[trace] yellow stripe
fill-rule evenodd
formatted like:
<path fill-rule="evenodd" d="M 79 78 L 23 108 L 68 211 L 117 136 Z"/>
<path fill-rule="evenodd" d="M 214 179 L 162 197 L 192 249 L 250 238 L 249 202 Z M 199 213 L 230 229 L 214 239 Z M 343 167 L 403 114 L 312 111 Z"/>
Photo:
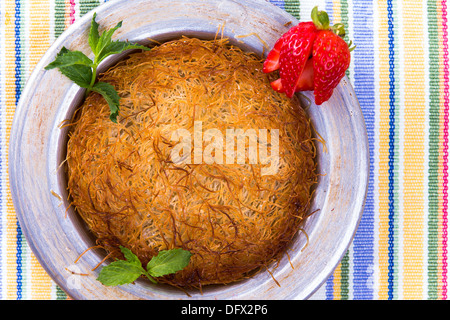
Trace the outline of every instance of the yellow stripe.
<path fill-rule="evenodd" d="M 389 136 L 389 61 L 387 3 L 379 0 L 378 5 L 379 19 L 377 23 L 379 52 L 378 56 L 379 62 L 379 156 L 378 188 L 379 208 L 379 241 L 378 246 L 379 272 L 380 273 L 378 298 L 384 300 L 388 299 L 388 266 L 389 268 L 388 253 L 389 219 Z"/>
<path fill-rule="evenodd" d="M 67 29 L 70 25 L 71 24 L 70 21 L 70 0 L 65 0 L 65 9 L 66 7 L 65 14 L 65 29 Z"/>
<path fill-rule="evenodd" d="M 341 18 L 341 5 L 340 0 L 333 0 L 333 22 L 331 23 L 335 24 L 340 23 L 342 19 Z M 345 27 L 348 28 L 348 26 Z"/>
<path fill-rule="evenodd" d="M 342 298 L 341 289 L 341 278 L 342 280 L 341 273 L 342 275 L 341 268 L 341 264 L 339 264 L 337 268 L 335 270 L 333 276 L 333 299 L 335 300 L 339 300 Z"/>
<path fill-rule="evenodd" d="M 31 0 L 29 6 L 30 6 L 29 15 L 29 66 L 31 71 L 51 44 L 50 33 L 51 28 L 50 9 L 51 5 L 49 0 Z M 51 299 L 52 289 L 53 283 L 51 279 L 36 259 L 32 254 L 30 263 L 31 265 L 31 276 L 30 283 L 31 287 L 32 299 Z"/>
<path fill-rule="evenodd" d="M 403 230 L 404 251 L 403 262 L 404 281 L 403 286 L 405 299 L 415 299 L 423 297 L 424 269 L 423 259 L 424 255 L 424 218 L 423 213 L 427 211 L 424 207 L 425 169 L 425 124 L 426 118 L 425 110 L 426 106 L 424 84 L 425 83 L 424 44 L 422 3 L 419 1 L 403 0 L 403 6 L 404 60 L 404 153 L 403 157 L 404 165 L 403 197 L 404 201 Z"/>

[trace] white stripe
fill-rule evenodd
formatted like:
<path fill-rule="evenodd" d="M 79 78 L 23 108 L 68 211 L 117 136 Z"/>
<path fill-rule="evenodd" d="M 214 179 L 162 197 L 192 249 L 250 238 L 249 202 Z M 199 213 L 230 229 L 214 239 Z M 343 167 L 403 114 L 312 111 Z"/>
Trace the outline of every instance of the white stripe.
<path fill-rule="evenodd" d="M 350 299 L 354 298 L 354 258 L 353 260 L 354 254 L 354 242 L 352 241 L 347 253 L 348 261 L 348 278 L 347 280 L 349 293 L 348 291 L 348 299 Z M 342 274 L 341 272 L 341 276 L 342 278 Z"/>
<path fill-rule="evenodd" d="M 314 7 L 317 6 L 319 10 L 325 10 L 326 7 L 325 0 L 321 0 L 319 1 L 304 1 L 301 3 L 300 10 L 300 21 L 311 21 L 311 12 Z"/>
<path fill-rule="evenodd" d="M 404 276 L 403 272 L 404 260 L 403 262 L 404 252 L 403 242 L 404 232 L 403 227 L 404 221 L 403 217 L 404 209 L 403 186 L 404 188 L 404 171 L 402 170 L 404 162 L 404 130 L 405 126 L 404 121 L 404 101 L 405 103 L 404 94 L 405 90 L 404 85 L 404 68 L 395 68 L 396 87 L 394 91 L 398 93 L 398 100 L 395 105 L 396 109 L 396 131 L 398 139 L 397 143 L 398 147 L 398 154 L 394 154 L 397 161 L 396 170 L 398 186 L 398 197 L 397 216 L 393 219 L 397 219 L 398 232 L 394 231 L 394 240 L 398 250 L 397 251 L 398 267 L 396 267 L 398 277 L 397 286 L 397 290 L 394 290 L 394 298 L 403 299 L 403 292 Z M 403 19 L 403 10 L 401 1 L 396 1 L 397 8 L 393 3 L 394 28 L 397 23 L 396 33 L 394 36 L 394 43 L 396 39 L 398 45 L 394 48 L 398 58 L 398 66 L 404 66 L 404 43 L 402 35 L 404 30 Z M 395 294 L 399 294 L 396 298 Z"/>
<path fill-rule="evenodd" d="M 21 73 L 22 87 L 22 92 L 25 84 L 31 73 L 30 66 L 29 56 L 30 48 L 29 43 L 30 45 L 30 8 L 29 1 L 21 1 L 21 32 L 20 36 L 21 40 L 21 65 L 22 69 Z"/>
<path fill-rule="evenodd" d="M 76 22 L 80 17 L 80 5 L 79 0 L 74 1 L 75 5 L 74 6 L 74 12 L 75 10 L 74 17 Z"/>

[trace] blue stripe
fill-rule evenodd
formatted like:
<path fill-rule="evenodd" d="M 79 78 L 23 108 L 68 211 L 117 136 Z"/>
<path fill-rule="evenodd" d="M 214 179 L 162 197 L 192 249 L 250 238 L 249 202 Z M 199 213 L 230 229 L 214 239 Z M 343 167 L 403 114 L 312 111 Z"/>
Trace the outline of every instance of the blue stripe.
<path fill-rule="evenodd" d="M 366 125 L 369 143 L 370 169 L 369 183 L 367 197 L 364 211 L 357 231 L 353 243 L 353 289 L 354 299 L 373 299 L 373 286 L 371 285 L 373 277 L 374 241 L 374 178 L 373 174 L 374 170 L 375 118 L 375 81 L 373 22 L 373 0 L 355 0 L 353 4 L 353 21 L 354 31 L 350 36 L 354 41 L 357 46 L 353 52 L 354 66 L 354 71 L 352 75 L 355 93 L 358 98 L 364 117 Z"/>
<path fill-rule="evenodd" d="M 16 105 L 18 104 L 20 97 L 22 87 L 21 82 L 21 51 L 20 34 L 21 14 L 20 10 L 21 6 L 20 0 L 15 0 L 15 101 Z M 17 233 L 16 240 L 17 251 L 16 256 L 17 288 L 17 299 L 21 299 L 22 297 L 22 234 L 20 226 L 18 220 L 17 222 L 16 229 Z"/>
<path fill-rule="evenodd" d="M 334 19 L 334 14 L 333 5 L 333 1 L 331 0 L 329 0 L 325 2 L 325 9 L 318 8 L 320 9 L 318 10 L 325 10 L 327 13 L 329 17 L 330 23 L 332 23 L 333 25 Z"/>
<path fill-rule="evenodd" d="M 394 260 L 394 185 L 394 172 L 395 140 L 395 77 L 394 68 L 395 64 L 394 49 L 394 36 L 393 9 L 392 0 L 387 0 L 388 22 L 389 64 L 389 170 L 389 218 L 388 253 L 388 299 L 393 299 Z"/>
<path fill-rule="evenodd" d="M 283 9 L 284 9 L 284 0 L 269 0 L 269 2 Z"/>
<path fill-rule="evenodd" d="M 333 274 L 327 279 L 325 289 L 325 299 L 328 300 L 333 300 L 334 298 L 334 276 Z"/>

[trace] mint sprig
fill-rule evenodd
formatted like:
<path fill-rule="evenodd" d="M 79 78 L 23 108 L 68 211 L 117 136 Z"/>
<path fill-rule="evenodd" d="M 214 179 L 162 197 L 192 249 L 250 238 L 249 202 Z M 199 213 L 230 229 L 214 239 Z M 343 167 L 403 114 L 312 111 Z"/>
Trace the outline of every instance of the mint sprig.
<path fill-rule="evenodd" d="M 157 283 L 155 278 L 174 273 L 184 269 L 189 263 L 191 255 L 189 251 L 178 248 L 169 250 L 163 250 L 161 251 L 149 261 L 145 269 L 142 265 L 138 257 L 127 248 L 120 246 L 120 249 L 126 260 L 115 260 L 108 265 L 102 268 L 97 279 L 103 284 L 107 286 L 113 286 L 131 283 L 144 274 L 152 283 Z"/>
<path fill-rule="evenodd" d="M 115 89 L 112 85 L 105 82 L 95 82 L 96 78 L 97 69 L 100 63 L 107 57 L 113 54 L 117 54 L 132 49 L 136 49 L 149 50 L 149 48 L 144 46 L 123 41 L 113 41 L 112 37 L 115 31 L 122 26 L 122 21 L 117 24 L 114 28 L 99 33 L 99 24 L 95 21 L 96 17 L 96 13 L 94 13 L 91 24 L 88 41 L 91 49 L 94 54 L 94 60 L 92 60 L 80 51 L 71 51 L 64 47 L 60 51 L 56 56 L 54 61 L 47 65 L 44 69 L 49 70 L 56 68 L 63 74 L 79 86 L 87 89 L 86 95 L 93 91 L 102 95 L 108 103 L 110 110 L 110 120 L 117 123 L 117 118 L 119 111 L 120 101 L 120 97 Z"/>

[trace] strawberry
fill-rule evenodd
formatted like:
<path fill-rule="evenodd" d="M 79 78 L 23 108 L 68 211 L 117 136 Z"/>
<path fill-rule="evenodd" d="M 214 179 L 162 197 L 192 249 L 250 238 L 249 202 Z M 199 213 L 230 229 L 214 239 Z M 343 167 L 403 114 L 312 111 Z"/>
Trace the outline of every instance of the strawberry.
<path fill-rule="evenodd" d="M 276 42 L 274 46 L 270 52 L 269 52 L 267 57 L 263 65 L 263 72 L 268 73 L 279 69 L 280 65 L 279 63 L 280 51 L 284 41 L 284 37 L 280 37 Z"/>
<path fill-rule="evenodd" d="M 340 37 L 345 33 L 344 26 L 340 24 L 330 27 L 327 12 L 319 11 L 316 6 L 311 12 L 312 22 L 302 22 L 290 29 L 277 40 L 273 48 L 269 53 L 264 63 L 263 72 L 267 73 L 279 70 L 280 78 L 271 83 L 272 89 L 284 93 L 291 98 L 296 91 L 305 91 L 314 90 L 315 100 L 317 106 L 328 100 L 331 96 L 335 87 L 339 84 L 350 64 L 350 52 L 354 49 Z"/>
<path fill-rule="evenodd" d="M 319 105 L 326 101 L 331 97 L 333 90 L 344 76 L 350 64 L 350 53 L 348 45 L 343 39 L 337 36 L 331 31 L 319 31 L 314 43 L 313 54 L 314 84 L 314 92 L 316 105 Z"/>
<path fill-rule="evenodd" d="M 314 84 L 313 80 L 314 80 L 313 60 L 309 59 L 306 63 L 302 73 L 301 74 L 296 83 L 296 91 L 307 91 L 314 90 Z M 281 78 L 278 78 L 278 79 L 272 82 L 271 81 L 271 86 L 274 90 L 279 92 L 281 93 L 285 92 L 285 89 L 283 89 Z"/>
<path fill-rule="evenodd" d="M 300 27 L 296 28 L 296 32 L 292 32 L 286 37 L 284 37 L 284 41 L 280 51 L 280 57 L 279 61 L 280 67 L 279 71 L 283 89 L 286 95 L 291 98 L 297 89 L 297 84 L 304 70 L 306 64 L 312 54 L 313 46 L 317 30 L 315 26 L 312 22 L 305 22 L 300 24 Z"/>

